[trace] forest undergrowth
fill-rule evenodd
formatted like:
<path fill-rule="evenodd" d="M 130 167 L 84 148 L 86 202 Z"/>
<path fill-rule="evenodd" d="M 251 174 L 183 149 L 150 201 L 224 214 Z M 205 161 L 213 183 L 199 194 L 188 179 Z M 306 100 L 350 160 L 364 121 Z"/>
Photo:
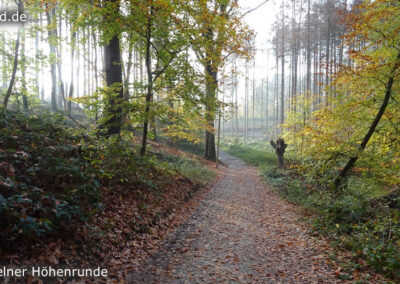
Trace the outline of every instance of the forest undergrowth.
<path fill-rule="evenodd" d="M 91 267 L 101 265 L 108 268 L 111 279 L 122 279 L 128 268 L 156 247 L 165 234 L 182 220 L 185 210 L 189 210 L 197 196 L 202 193 L 215 178 L 215 174 L 209 168 L 207 162 L 193 154 L 172 148 L 163 143 L 151 142 L 148 155 L 142 156 L 138 154 L 138 139 L 132 136 L 103 139 L 90 131 L 77 128 L 74 122 L 70 122 L 61 115 L 44 113 L 37 115 L 30 115 L 15 111 L 5 110 L 0 121 L 0 140 L 0 221 L 2 228 L 0 235 L 0 263 L 16 265 L 25 267 L 42 265 Z M 33 283 L 34 278 L 26 278 Z"/>
<path fill-rule="evenodd" d="M 312 230 L 311 234 L 323 236 L 327 238 L 334 249 L 328 252 L 332 262 L 340 265 L 342 269 L 340 278 L 351 279 L 356 272 L 368 270 L 368 265 L 378 272 L 395 280 L 400 279 L 400 228 L 399 224 L 400 218 L 399 212 L 400 198 L 381 185 L 375 184 L 369 179 L 364 176 L 355 174 L 349 179 L 346 190 L 337 195 L 322 188 L 317 180 L 309 178 L 304 172 L 299 171 L 300 162 L 292 153 L 286 156 L 286 168 L 281 170 L 277 169 L 277 158 L 271 146 L 266 141 L 256 141 L 251 143 L 244 144 L 236 143 L 223 145 L 228 153 L 242 159 L 246 162 L 259 167 L 260 173 L 271 187 L 275 191 L 282 197 L 293 204 L 299 205 L 303 212 L 304 220 L 310 223 Z"/>

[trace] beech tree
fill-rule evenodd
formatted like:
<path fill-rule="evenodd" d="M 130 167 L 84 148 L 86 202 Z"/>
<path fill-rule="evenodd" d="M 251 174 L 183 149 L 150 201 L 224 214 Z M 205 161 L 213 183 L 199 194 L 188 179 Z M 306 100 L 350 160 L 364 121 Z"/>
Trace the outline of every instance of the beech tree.
<path fill-rule="evenodd" d="M 145 63 L 146 74 L 145 95 L 145 104 L 143 118 L 143 132 L 141 150 L 142 155 L 146 152 L 147 138 L 148 140 L 149 125 L 152 124 L 154 138 L 156 138 L 156 118 L 152 106 L 154 102 L 154 93 L 159 90 L 165 87 L 165 80 L 161 80 L 163 75 L 168 72 L 168 69 L 175 69 L 174 63 L 179 60 L 178 56 L 185 46 L 185 41 L 175 32 L 174 21 L 174 14 L 178 13 L 177 6 L 173 1 L 157 0 L 150 0 L 148 1 L 130 1 L 130 8 L 131 18 L 129 18 L 129 24 L 134 33 L 138 36 L 137 40 L 143 48 L 139 51 L 143 56 Z"/>
<path fill-rule="evenodd" d="M 6 94 L 5 93 L 4 101 L 3 106 L 4 104 L 4 108 L 7 108 L 8 102 L 12 93 L 14 86 L 16 78 L 17 68 L 18 70 L 19 54 L 20 50 L 21 32 L 21 27 L 18 27 L 17 36 L 17 38 L 15 42 L 15 48 L 14 55 L 12 72 L 11 77 Z M 20 14 L 23 9 L 23 4 L 22 0 L 17 2 L 18 8 L 18 12 L 19 10 Z"/>
<path fill-rule="evenodd" d="M 122 72 L 122 65 L 120 45 L 120 40 L 121 28 L 118 24 L 120 17 L 119 9 L 120 7 L 120 0 L 107 0 L 104 4 L 105 13 L 104 17 L 107 29 L 105 33 L 107 43 L 104 48 L 106 83 L 109 88 L 108 97 L 108 104 L 106 104 L 104 111 L 104 122 L 103 124 L 106 129 L 107 135 L 119 134 L 122 126 L 123 115 L 121 105 L 123 99 Z"/>
<path fill-rule="evenodd" d="M 205 132 L 205 157 L 210 160 L 216 161 L 215 136 L 215 130 L 214 123 L 218 106 L 217 94 L 218 90 L 220 73 L 226 63 L 229 56 L 235 54 L 242 56 L 246 56 L 248 51 L 244 46 L 251 36 L 249 29 L 240 21 L 241 15 L 237 1 L 231 0 L 217 1 L 219 0 L 211 0 L 207 1 L 187 1 L 182 5 L 187 17 L 179 21 L 182 30 L 189 40 L 191 47 L 202 66 L 204 71 L 204 96 L 202 100 L 204 107 L 207 124 Z"/>
<path fill-rule="evenodd" d="M 381 123 L 382 118 L 385 114 L 397 132 L 397 128 L 393 123 L 393 115 L 397 105 L 390 105 L 395 94 L 395 90 L 398 85 L 398 80 L 400 65 L 400 37 L 397 31 L 400 29 L 400 22 L 398 18 L 400 11 L 399 6 L 395 4 L 380 0 L 373 2 L 367 4 L 360 13 L 350 15 L 348 20 L 352 23 L 352 31 L 346 35 L 347 43 L 355 48 L 350 53 L 351 59 L 355 62 L 355 66 L 338 73 L 336 79 L 334 86 L 339 88 L 343 92 L 350 90 L 354 92 L 354 83 L 359 82 L 364 88 L 357 90 L 358 94 L 362 93 L 370 105 L 377 109 L 377 111 L 370 123 L 365 132 L 357 149 L 353 150 L 349 159 L 334 181 L 334 188 L 337 190 L 361 156 Z M 380 132 L 379 135 L 385 135 L 385 133 Z"/>
<path fill-rule="evenodd" d="M 289 130 L 284 137 L 300 157 L 304 158 L 304 166 L 310 176 L 319 177 L 324 176 L 329 182 L 331 190 L 336 194 L 346 187 L 346 180 L 352 173 L 353 168 L 357 165 L 362 172 L 373 169 L 375 179 L 388 184 L 395 184 L 400 180 L 398 162 L 399 157 L 398 140 L 399 105 L 396 91 L 399 87 L 400 51 L 398 30 L 400 26 L 399 16 L 400 8 L 396 5 L 380 0 L 366 3 L 347 15 L 347 22 L 350 28 L 344 39 L 345 47 L 348 51 L 350 65 L 342 65 L 330 79 L 331 83 L 327 91 L 329 96 L 328 100 L 329 104 L 311 113 L 306 121 L 298 121 L 303 117 L 295 113 L 289 116 L 287 123 Z M 313 103 L 309 100 L 303 107 L 309 106 Z"/>
<path fill-rule="evenodd" d="M 202 126 L 205 133 L 205 156 L 211 160 L 216 160 L 214 125 L 215 115 L 222 104 L 217 97 L 224 68 L 230 56 L 251 59 L 246 44 L 253 35 L 242 20 L 243 16 L 236 1 L 188 1 L 180 2 L 165 0 L 138 1 L 120 0 L 56 0 L 37 1 L 26 1 L 35 19 L 27 25 L 33 30 L 26 34 L 26 52 L 22 54 L 28 66 L 15 71 L 18 94 L 31 93 L 25 97 L 20 95 L 10 100 L 17 108 L 22 100 L 25 106 L 35 99 L 30 85 L 34 76 L 38 97 L 45 103 L 49 101 L 52 111 L 62 113 L 72 118 L 83 110 L 89 114 L 90 122 L 109 136 L 121 134 L 124 125 L 142 132 L 141 153 L 145 153 L 148 138 L 157 138 L 157 132 L 168 135 L 169 130 L 173 135 L 192 139 L 193 135 L 188 133 L 190 128 L 198 129 Z M 4 61 L 3 83 L 9 84 L 7 72 L 12 75 L 11 58 L 3 53 Z M 236 134 L 239 130 L 239 96 L 236 86 L 233 95 L 236 102 Z M 179 116 L 177 128 L 172 127 L 170 122 L 165 128 L 164 115 Z M 255 100 L 249 100 L 253 105 L 253 125 L 256 118 Z M 35 73 L 28 71 L 34 57 Z M 33 52 L 27 48 L 30 43 L 34 44 Z M 255 80 L 253 85 L 254 99 L 256 89 Z M 9 38 L 3 42 L 9 47 Z M 21 55 L 21 45 L 16 54 Z M 182 118 L 194 120 L 189 122 Z M 26 76 L 18 76 L 26 72 Z"/>

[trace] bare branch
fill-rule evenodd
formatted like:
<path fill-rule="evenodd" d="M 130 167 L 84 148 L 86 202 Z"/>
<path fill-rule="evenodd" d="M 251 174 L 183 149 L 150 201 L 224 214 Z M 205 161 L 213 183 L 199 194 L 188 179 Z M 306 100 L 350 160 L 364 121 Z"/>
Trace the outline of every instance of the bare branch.
<path fill-rule="evenodd" d="M 248 14 L 258 9 L 262 6 L 268 2 L 270 1 L 268 0 L 266 0 L 264 1 L 254 8 L 253 8 L 249 10 L 243 14 L 241 15 L 240 19 L 244 17 Z"/>

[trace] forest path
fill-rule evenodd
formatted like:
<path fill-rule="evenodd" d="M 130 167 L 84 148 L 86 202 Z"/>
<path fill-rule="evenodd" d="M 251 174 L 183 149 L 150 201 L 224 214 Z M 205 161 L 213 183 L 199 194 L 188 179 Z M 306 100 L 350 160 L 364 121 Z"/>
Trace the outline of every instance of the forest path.
<path fill-rule="evenodd" d="M 239 159 L 222 152 L 220 158 L 224 164 L 219 168 L 223 175 L 192 216 L 171 235 L 161 250 L 147 258 L 137 272 L 129 276 L 128 283 L 335 283 L 339 282 L 328 267 L 324 252 L 323 243 L 313 239 L 308 235 L 306 226 L 299 221 L 293 206 L 284 201 L 270 191 L 260 179 L 256 168 L 248 165 Z"/>

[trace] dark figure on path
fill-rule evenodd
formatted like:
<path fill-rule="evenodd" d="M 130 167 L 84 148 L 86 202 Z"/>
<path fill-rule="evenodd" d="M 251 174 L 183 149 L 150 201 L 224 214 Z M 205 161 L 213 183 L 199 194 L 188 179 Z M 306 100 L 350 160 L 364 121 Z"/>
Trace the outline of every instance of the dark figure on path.
<path fill-rule="evenodd" d="M 284 155 L 287 144 L 285 144 L 284 139 L 281 138 L 277 140 L 276 143 L 272 140 L 270 142 L 271 146 L 275 149 L 276 154 L 278 157 L 278 168 L 284 168 Z"/>

